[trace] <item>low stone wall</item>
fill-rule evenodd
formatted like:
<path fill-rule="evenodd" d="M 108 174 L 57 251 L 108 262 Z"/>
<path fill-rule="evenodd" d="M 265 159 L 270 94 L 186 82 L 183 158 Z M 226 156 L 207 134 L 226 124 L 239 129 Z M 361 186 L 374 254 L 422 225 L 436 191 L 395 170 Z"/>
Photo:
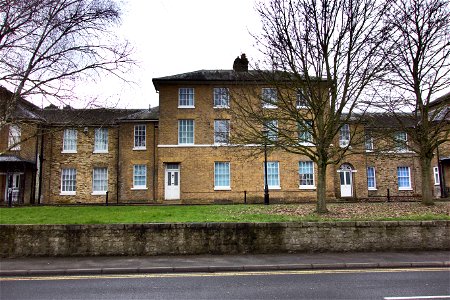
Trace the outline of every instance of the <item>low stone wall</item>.
<path fill-rule="evenodd" d="M 314 222 L 292 223 L 199 223 L 177 224 L 123 224 L 101 225 L 0 225 L 0 257 L 49 256 L 91 256 L 124 255 L 130 256 L 147 255 L 218 254 L 309 252 L 327 252 L 409 250 L 441 250 L 450 249 L 450 221 L 372 221 L 368 222 Z"/>

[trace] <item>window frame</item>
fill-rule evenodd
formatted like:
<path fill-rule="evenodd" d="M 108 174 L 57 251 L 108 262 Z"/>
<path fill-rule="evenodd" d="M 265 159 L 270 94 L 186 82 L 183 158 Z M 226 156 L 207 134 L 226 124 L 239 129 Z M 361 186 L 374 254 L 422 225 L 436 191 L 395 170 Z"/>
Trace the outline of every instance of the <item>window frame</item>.
<path fill-rule="evenodd" d="M 231 163 L 228 161 L 218 161 L 214 162 L 214 190 L 231 190 Z M 219 185 L 223 178 L 222 176 L 225 176 L 227 181 L 228 181 L 228 185 Z M 219 169 L 219 165 L 222 165 L 226 166 L 225 172 L 226 170 L 227 172 L 225 173 L 217 173 L 220 171 L 224 171 L 224 169 L 220 168 Z"/>
<path fill-rule="evenodd" d="M 368 166 L 366 170 L 367 180 L 367 186 L 368 190 L 377 190 L 376 177 L 376 170 L 374 166 Z M 373 179 L 373 186 L 370 186 L 369 183 L 370 182 L 370 178 Z M 373 170 L 373 176 L 369 176 L 369 170 Z"/>
<path fill-rule="evenodd" d="M 314 144 L 313 136 L 311 132 L 312 131 L 313 127 L 313 120 L 303 120 L 304 126 L 299 122 L 298 123 L 298 131 L 299 129 L 298 135 L 299 143 L 300 145 L 309 146 L 313 146 Z M 311 131 L 307 130 L 302 130 L 305 129 L 309 128 Z M 303 136 L 310 136 L 308 137 L 301 137 Z"/>
<path fill-rule="evenodd" d="M 178 145 L 194 145 L 195 143 L 195 120 L 191 119 L 179 119 L 178 122 Z M 182 131 L 182 129 L 187 128 L 190 126 L 188 124 L 182 125 L 183 122 L 192 122 L 192 142 L 190 142 L 190 140 L 187 142 L 182 142 L 183 139 L 187 140 L 187 139 L 191 137 L 187 136 L 186 135 L 190 133 L 187 131 Z M 183 134 L 184 132 L 184 136 L 182 136 Z"/>
<path fill-rule="evenodd" d="M 394 150 L 397 152 L 408 152 L 408 136 L 407 132 L 403 131 L 398 131 L 394 133 Z M 399 140 L 399 136 L 400 134 L 404 134 L 404 138 L 400 139 Z"/>
<path fill-rule="evenodd" d="M 214 145 L 227 145 L 229 144 L 230 132 L 230 120 L 228 119 L 218 119 L 214 120 Z M 221 123 L 221 122 L 225 123 L 226 130 L 225 131 L 221 131 L 220 132 L 221 126 L 217 125 Z"/>
<path fill-rule="evenodd" d="M 411 173 L 411 168 L 408 166 L 398 166 L 397 169 L 397 180 L 398 190 L 401 191 L 407 191 L 412 190 Z M 407 178 L 408 180 L 408 186 L 404 186 L 400 187 L 400 178 Z M 399 173 L 400 169 L 406 169 L 408 172 L 407 176 L 399 176 Z"/>
<path fill-rule="evenodd" d="M 435 186 L 439 186 L 440 184 L 440 177 L 439 166 L 434 166 L 433 168 L 433 172 L 434 184 Z"/>
<path fill-rule="evenodd" d="M 8 147 L 10 151 L 14 151 L 21 150 L 21 129 L 19 125 L 15 124 L 10 124 L 8 130 Z"/>
<path fill-rule="evenodd" d="M 373 152 L 375 150 L 374 147 L 374 139 L 373 137 L 370 133 L 366 133 L 365 135 L 365 139 L 364 144 L 366 153 L 367 152 Z"/>
<path fill-rule="evenodd" d="M 273 190 L 277 190 L 281 189 L 280 178 L 280 174 L 279 161 L 267 161 L 267 168 L 268 188 Z M 274 176 L 272 175 L 276 175 L 276 185 L 271 185 L 271 180 L 270 176 Z M 265 186 L 265 178 L 266 178 L 265 174 L 264 161 L 263 163 L 263 168 L 264 172 L 263 173 L 264 177 L 263 182 Z M 274 173 L 269 172 L 273 170 L 274 170 L 272 164 L 276 164 L 273 166 L 276 166 L 276 174 Z"/>
<path fill-rule="evenodd" d="M 272 109 L 277 108 L 278 98 L 278 92 L 276 88 L 262 88 L 261 93 L 262 107 L 268 109 Z"/>
<path fill-rule="evenodd" d="M 135 124 L 134 127 L 134 139 L 133 150 L 146 150 L 146 135 L 147 133 L 146 128 L 146 124 Z M 137 138 L 139 138 L 143 139 L 143 146 L 140 144 L 142 144 L 142 140 L 141 139 L 137 146 Z"/>
<path fill-rule="evenodd" d="M 217 87 L 213 88 L 213 107 L 216 108 L 230 108 L 230 99 L 229 88 L 223 87 Z M 226 104 L 223 104 L 224 101 L 223 97 L 226 96 L 225 99 Z M 221 102 L 220 103 L 220 104 L 217 103 Z"/>
<path fill-rule="evenodd" d="M 109 182 L 108 177 L 108 168 L 106 167 L 94 167 L 92 173 L 92 195 L 106 195 L 106 192 L 108 192 L 108 186 Z M 97 190 L 96 187 L 96 181 L 98 181 L 100 180 L 105 183 L 100 186 L 106 188 L 106 190 Z M 104 170 L 106 171 L 102 174 L 97 174 L 98 175 L 105 175 L 105 178 L 96 179 L 96 172 L 96 171 L 103 170 Z"/>
<path fill-rule="evenodd" d="M 305 102 L 306 96 L 307 93 L 306 93 L 304 88 L 299 88 L 298 90 L 297 88 L 296 99 L 296 108 L 299 109 L 309 109 L 310 107 L 309 103 L 306 100 Z"/>
<path fill-rule="evenodd" d="M 76 178 L 77 172 L 76 168 L 62 168 L 61 171 L 60 191 L 60 195 L 76 195 L 76 186 L 77 182 Z M 73 188 L 73 190 L 66 190 L 67 186 Z M 71 173 L 72 170 L 74 174 L 65 174 L 65 172 L 67 172 Z M 72 181 L 74 181 L 73 184 L 68 184 Z M 68 179 L 64 178 L 66 177 L 70 177 Z"/>
<path fill-rule="evenodd" d="M 65 128 L 63 132 L 63 138 L 62 153 L 77 153 L 77 132 L 78 132 L 76 128 Z M 73 148 L 67 149 L 66 150 L 66 146 L 72 145 L 71 144 L 67 142 L 72 141 L 73 141 Z M 69 137 L 69 132 L 73 134 L 70 136 Z"/>
<path fill-rule="evenodd" d="M 315 182 L 315 177 L 314 162 L 312 161 L 299 161 L 298 167 L 299 181 L 299 189 L 316 189 Z M 310 166 L 310 170 L 313 172 L 311 173 L 301 173 L 302 168 L 301 164 L 303 163 L 312 165 Z M 312 180 L 312 184 L 302 184 L 302 180 Z M 302 179 L 302 175 L 311 175 L 312 178 Z"/>
<path fill-rule="evenodd" d="M 102 127 L 98 127 L 100 128 L 94 128 L 94 149 L 93 153 L 108 153 L 109 147 L 109 133 L 108 128 Z M 98 148 L 98 147 L 100 145 L 104 147 Z"/>
<path fill-rule="evenodd" d="M 194 88 L 186 87 L 180 87 L 178 90 L 178 108 L 195 108 L 195 90 Z M 182 103 L 182 102 L 182 101 L 187 103 L 188 104 Z M 182 96 L 186 98 L 182 99 Z M 191 95 L 192 97 L 192 98 L 190 97 Z M 192 93 L 189 92 L 191 91 Z"/>
<path fill-rule="evenodd" d="M 133 167 L 133 187 L 130 189 L 135 190 L 146 190 L 148 189 L 147 184 L 147 165 L 145 164 L 134 164 Z M 145 185 L 138 185 L 135 183 L 139 181 L 135 179 L 137 178 L 136 177 L 143 177 Z M 137 174 L 137 167 L 140 168 L 144 167 L 144 173 L 142 174 Z"/>
<path fill-rule="evenodd" d="M 278 120 L 274 119 L 263 122 L 265 123 L 264 124 L 264 128 L 266 133 L 266 137 L 269 141 L 273 141 L 274 142 L 278 141 L 278 131 L 279 133 L 278 126 Z"/>

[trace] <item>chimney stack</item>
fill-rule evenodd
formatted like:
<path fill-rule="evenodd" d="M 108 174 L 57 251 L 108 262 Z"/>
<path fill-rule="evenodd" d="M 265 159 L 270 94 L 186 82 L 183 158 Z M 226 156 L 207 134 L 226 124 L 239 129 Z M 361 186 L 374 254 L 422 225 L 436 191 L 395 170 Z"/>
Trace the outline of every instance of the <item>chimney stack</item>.
<path fill-rule="evenodd" d="M 234 61 L 233 66 L 233 70 L 237 72 L 247 72 L 248 70 L 248 64 L 249 62 L 245 54 L 243 54 L 245 53 L 241 54 L 241 57 L 237 57 Z"/>

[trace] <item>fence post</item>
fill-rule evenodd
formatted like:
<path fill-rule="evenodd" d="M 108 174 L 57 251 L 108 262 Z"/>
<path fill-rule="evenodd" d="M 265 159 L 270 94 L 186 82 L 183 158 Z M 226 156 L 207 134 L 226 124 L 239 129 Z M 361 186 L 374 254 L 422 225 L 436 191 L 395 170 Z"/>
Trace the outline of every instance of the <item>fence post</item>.
<path fill-rule="evenodd" d="M 244 191 L 244 204 L 247 204 L 247 191 Z"/>
<path fill-rule="evenodd" d="M 389 203 L 390 199 L 390 191 L 388 187 L 387 192 L 387 200 Z"/>
<path fill-rule="evenodd" d="M 106 206 L 108 206 L 108 193 L 110 192 L 106 191 Z"/>

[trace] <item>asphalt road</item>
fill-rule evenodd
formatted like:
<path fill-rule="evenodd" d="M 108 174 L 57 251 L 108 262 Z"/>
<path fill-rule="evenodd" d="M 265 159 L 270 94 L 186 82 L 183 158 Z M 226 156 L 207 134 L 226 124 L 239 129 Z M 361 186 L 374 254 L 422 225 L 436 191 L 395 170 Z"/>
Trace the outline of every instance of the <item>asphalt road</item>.
<path fill-rule="evenodd" d="M 1 300 L 12 299 L 171 299 L 390 299 L 450 299 L 450 269 L 437 268 L 435 269 L 413 269 L 397 270 L 393 269 L 343 270 L 330 270 L 279 272 L 225 273 L 214 273 L 126 275 L 97 276 L 14 278 L 0 278 L 0 296 Z M 423 298 L 423 296 L 447 296 L 443 298 Z"/>

